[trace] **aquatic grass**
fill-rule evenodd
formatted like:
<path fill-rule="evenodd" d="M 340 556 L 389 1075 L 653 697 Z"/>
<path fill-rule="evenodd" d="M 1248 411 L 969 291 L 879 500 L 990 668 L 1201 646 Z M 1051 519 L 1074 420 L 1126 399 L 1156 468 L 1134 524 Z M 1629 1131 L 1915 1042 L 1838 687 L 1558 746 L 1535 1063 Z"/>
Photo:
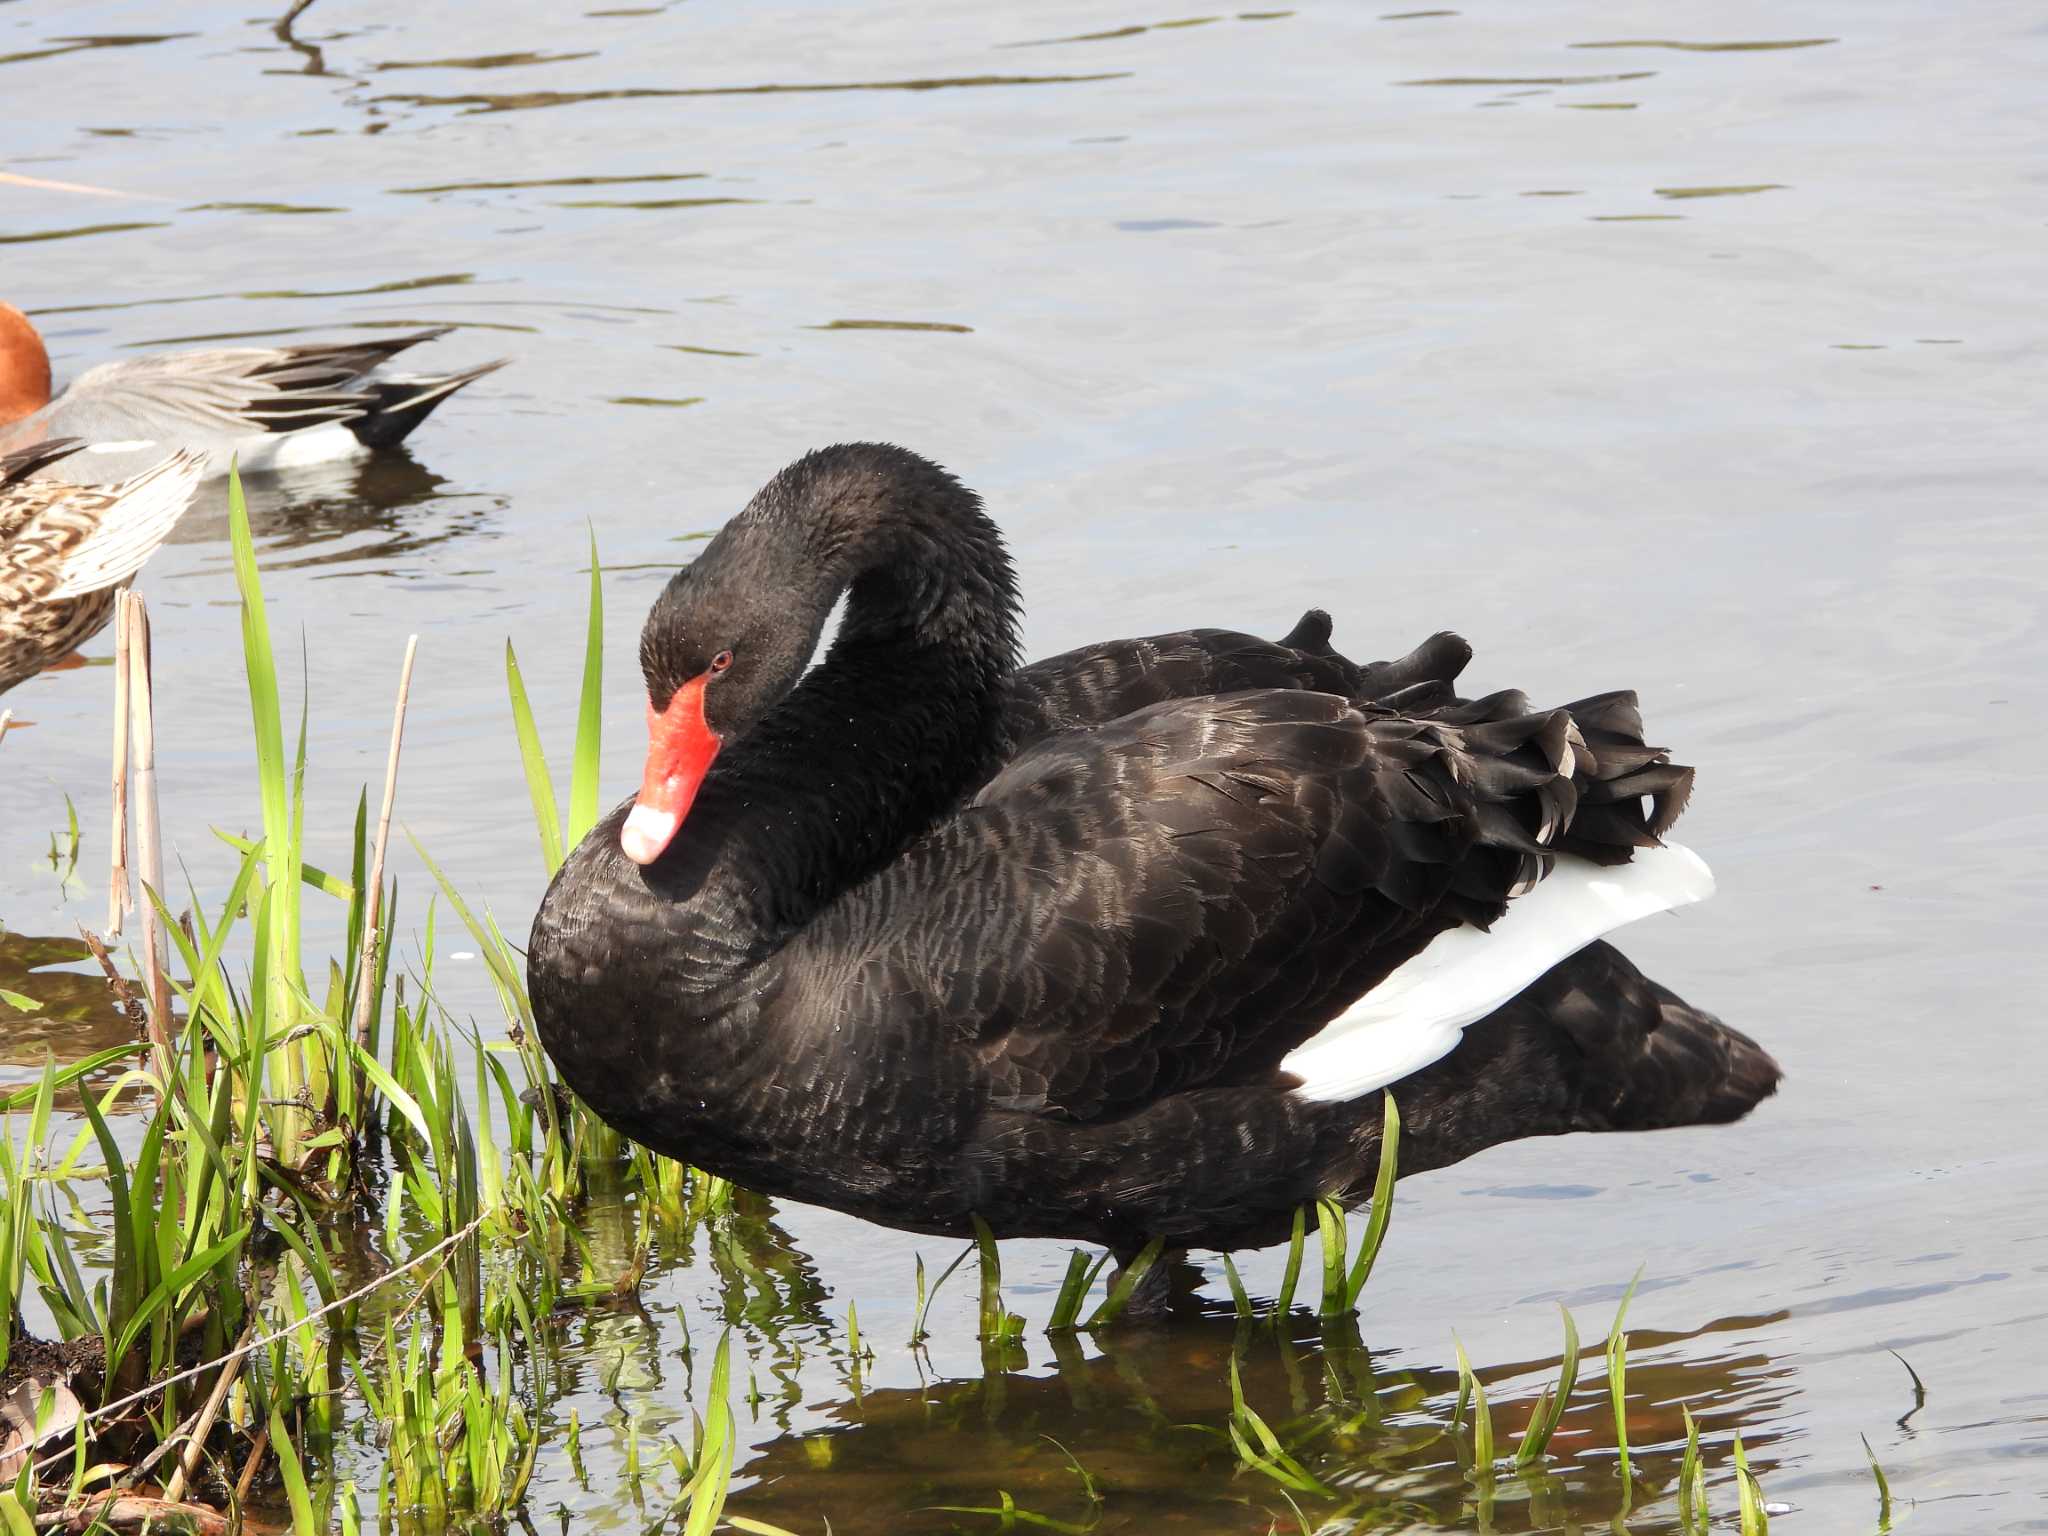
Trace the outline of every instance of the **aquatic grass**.
<path fill-rule="evenodd" d="M 1912 1384 L 1914 1395 L 1914 1406 L 1896 1421 L 1900 1428 L 1904 1429 L 1912 1417 L 1925 1407 L 1928 1394 L 1925 1386 L 1918 1374 L 1904 1356 L 1896 1350 L 1888 1350 L 1906 1371 Z"/>
<path fill-rule="evenodd" d="M 857 1304 L 850 1301 L 847 1312 L 847 1352 L 849 1359 L 855 1362 L 872 1361 L 875 1356 L 872 1348 L 864 1345 L 857 1316 Z"/>
<path fill-rule="evenodd" d="M 1453 1422 L 1461 1418 L 1468 1405 L 1471 1412 L 1472 1473 L 1476 1481 L 1491 1484 L 1497 1457 L 1495 1436 L 1491 1413 L 1483 1382 L 1473 1369 L 1463 1345 L 1454 1335 L 1454 1345 L 1460 1384 L 1458 1406 Z"/>
<path fill-rule="evenodd" d="M 1686 1437 L 1678 1479 L 1678 1511 L 1682 1527 L 1688 1532 L 1706 1529 L 1710 1519 L 1700 1447 L 1698 1424 L 1689 1407 L 1682 1405 L 1683 1422 L 1686 1428 Z"/>
<path fill-rule="evenodd" d="M 1276 1322 L 1285 1318 L 1291 1310 L 1303 1263 L 1305 1249 L 1306 1213 L 1304 1208 L 1298 1206 L 1293 1215 L 1289 1247 L 1281 1282 L 1273 1304 L 1272 1317 Z"/>
<path fill-rule="evenodd" d="M 1888 1480 L 1870 1444 L 1866 1434 L 1860 1437 L 1879 1497 L 1878 1536 L 1887 1536 L 1892 1526 L 1892 1497 Z"/>
<path fill-rule="evenodd" d="M 940 1505 L 926 1507 L 934 1512 L 993 1517 L 1000 1522 L 999 1529 L 1005 1531 L 1015 1530 L 1019 1525 L 1062 1533 L 1066 1536 L 1083 1536 L 1093 1528 L 1092 1524 L 1077 1524 L 1020 1508 L 1009 1491 L 998 1488 L 996 1493 L 1000 1503 L 995 1506 Z M 760 1529 L 748 1524 L 740 1529 Z"/>
<path fill-rule="evenodd" d="M 979 1256 L 980 1278 L 979 1303 L 979 1335 L 985 1348 L 1006 1349 L 1021 1341 L 1025 1324 L 1024 1318 L 1007 1310 L 1001 1292 L 1001 1263 L 996 1240 L 986 1222 L 978 1214 L 971 1216 L 975 1248 Z"/>
<path fill-rule="evenodd" d="M 67 826 L 61 847 L 58 833 L 53 830 L 49 835 L 48 863 L 52 872 L 56 874 L 60 889 L 68 893 L 77 884 L 76 871 L 81 849 L 80 829 L 76 809 L 69 793 L 64 793 L 62 797 L 66 808 Z"/>
<path fill-rule="evenodd" d="M 1345 1206 L 1337 1198 L 1325 1197 L 1315 1202 L 1322 1257 L 1322 1298 L 1319 1314 L 1326 1321 L 1353 1314 L 1383 1247 L 1391 1217 L 1394 1187 L 1398 1174 L 1398 1154 L 1401 1121 L 1392 1093 L 1385 1093 L 1381 1142 L 1368 1224 L 1355 1259 L 1350 1257 Z"/>
<path fill-rule="evenodd" d="M 1626 1401 L 1626 1383 L 1628 1340 L 1624 1327 L 1627 1312 L 1643 1273 L 1640 1267 L 1622 1294 L 1606 1343 L 1606 1357 L 1609 1397 L 1615 1430 L 1619 1472 L 1624 1487 L 1633 1490 L 1633 1477 L 1629 1443 Z"/>
<path fill-rule="evenodd" d="M 1087 1330 L 1103 1328 L 1119 1320 L 1127 1309 L 1136 1289 L 1150 1271 L 1160 1260 L 1165 1246 L 1163 1238 L 1155 1237 L 1148 1242 L 1118 1276 L 1108 1293 L 1082 1326 Z"/>
<path fill-rule="evenodd" d="M 1558 1382 L 1554 1388 L 1546 1388 L 1536 1402 L 1515 1456 L 1516 1468 L 1527 1468 L 1541 1459 L 1561 1423 L 1577 1380 L 1580 1350 L 1580 1341 L 1572 1314 L 1560 1303 L 1565 1335 Z"/>
<path fill-rule="evenodd" d="M 598 783 L 602 736 L 603 617 L 601 572 L 593 527 L 590 534 L 589 589 L 583 670 L 572 755 L 568 818 L 562 819 L 545 753 L 512 642 L 508 638 L 505 651 L 507 684 L 520 754 L 548 874 L 553 877 L 569 851 L 586 835 L 597 819 Z"/>
<path fill-rule="evenodd" d="M 561 817 L 534 716 L 512 642 L 508 638 L 505 649 L 507 685 L 521 757 L 540 842 L 545 870 L 552 877 L 565 858 Z"/>
<path fill-rule="evenodd" d="M 300 972 L 300 871 L 298 865 L 303 829 L 306 722 L 302 709 L 296 752 L 288 773 L 283 744 L 283 721 L 274 654 L 239 470 L 231 466 L 228 487 L 230 546 L 239 596 L 244 658 L 257 755 L 257 782 L 262 812 L 269 906 L 261 964 L 266 986 L 265 1006 L 258 1017 L 280 1048 L 249 1053 L 269 1077 L 252 1082 L 249 1090 L 270 1100 L 266 1117 L 272 1143 L 282 1161 L 295 1165 L 309 1130 L 306 1100 L 318 1082 L 308 1043 L 295 1037 L 303 981 Z"/>
<path fill-rule="evenodd" d="M 1262 1416 L 1245 1399 L 1237 1350 L 1233 1350 L 1229 1362 L 1231 1413 L 1226 1432 L 1241 1462 L 1290 1490 L 1331 1498 L 1333 1493 L 1290 1453 Z"/>
<path fill-rule="evenodd" d="M 1231 1293 L 1234 1314 L 1240 1322 L 1251 1321 L 1255 1315 L 1254 1306 L 1231 1255 L 1226 1252 L 1221 1255 L 1227 1282 Z"/>
<path fill-rule="evenodd" d="M 4 1373 L 9 1361 L 14 1331 L 12 1320 L 18 1316 L 32 1257 L 38 1250 L 40 1231 L 36 1223 L 31 1196 L 47 1137 L 57 1080 L 55 1062 L 47 1056 L 37 1084 L 23 1141 L 17 1150 L 9 1126 L 0 1129 L 0 1192 L 5 1207 L 0 1209 L 0 1373 Z"/>
<path fill-rule="evenodd" d="M 970 1244 L 954 1258 L 927 1289 L 925 1278 L 925 1268 L 921 1253 L 915 1257 L 915 1304 L 909 1346 L 914 1350 L 920 1348 L 929 1334 L 925 1326 L 929 1305 L 945 1282 L 969 1256 L 977 1251 L 976 1245 Z"/>
<path fill-rule="evenodd" d="M 27 1145 L 0 1139 L 0 1273 L 9 1343 L 30 1275 L 64 1339 L 97 1339 L 102 1426 L 156 1441 L 130 1477 L 182 1444 L 171 1490 L 191 1480 L 216 1422 L 255 1442 L 244 1460 L 243 1487 L 266 1452 L 285 1488 L 295 1530 L 326 1529 L 310 1498 L 336 1429 L 335 1369 L 345 1358 L 392 1425 L 382 1496 L 412 1524 L 508 1515 L 522 1497 L 539 1443 L 523 1400 L 545 1402 L 535 1381 L 513 1397 L 514 1363 L 536 1358 L 530 1288 L 553 1306 L 547 1256 L 566 1212 L 533 1172 L 542 1154 L 529 1119 L 505 1152 L 473 1131 L 445 1021 L 431 1016 L 432 905 L 422 983 L 412 1004 L 390 966 L 398 895 L 366 848 L 367 795 L 358 799 L 349 881 L 306 863 L 303 853 L 306 715 L 288 761 L 268 625 L 238 480 L 230 478 L 230 516 L 264 827 L 261 840 L 240 839 L 237 874 L 214 917 L 197 901 L 180 917 L 154 879 L 144 879 L 143 910 L 182 962 L 149 1004 L 158 1052 L 83 1100 L 71 1152 L 54 1160 L 43 1153 L 55 1092 L 134 1053 L 128 1046 L 45 1072 L 30 1092 L 7 1095 L 7 1109 L 30 1108 Z M 336 1201 L 357 1182 L 360 1137 L 374 1130 L 388 1138 L 392 1177 L 381 1201 L 385 1241 L 398 1250 L 420 1223 L 439 1236 L 434 1270 L 399 1316 L 425 1305 L 402 1336 L 390 1320 L 373 1370 L 352 1339 L 360 1291 L 345 1296 L 330 1242 Z M 345 903 L 349 947 L 316 994 L 300 964 L 299 892 L 307 884 Z M 475 1041 L 461 1059 L 474 1068 L 480 1104 L 496 1086 L 517 1106 L 508 1079 Z M 142 1111 L 139 1143 L 124 1152 L 108 1121 L 117 1099 Z M 476 1234 L 489 1222 L 507 1242 L 505 1259 L 484 1273 Z M 252 951 L 248 985 L 231 980 L 223 958 L 238 938 Z M 88 1215 L 69 1184 L 97 1180 L 104 1209 Z M 77 1233 L 107 1234 L 91 1272 L 80 1260 Z M 257 1223 L 276 1239 L 281 1260 L 250 1253 Z M 67 1497 L 75 1501 L 84 1484 L 85 1424 Z M 175 1372 L 180 1349 L 196 1344 L 210 1365 Z M 510 950 L 491 926 L 492 953 L 518 981 Z M 487 1375 L 471 1362 L 494 1347 L 499 1370 Z M 395 739 L 378 842 L 388 825 Z M 187 1414 L 183 1382 L 205 1400 Z M 263 1368 L 239 1369 L 253 1348 Z M 367 1290 L 403 1275 L 407 1260 Z"/>
<path fill-rule="evenodd" d="M 1069 1254 L 1068 1264 L 1047 1325 L 1047 1332 L 1054 1333 L 1073 1331 L 1079 1327 L 1080 1310 L 1095 1279 L 1110 1258 L 1107 1249 L 1091 1258 L 1084 1250 L 1075 1250 Z"/>
<path fill-rule="evenodd" d="M 730 1360 L 730 1332 L 722 1335 L 714 1355 L 707 1392 L 707 1407 L 702 1430 L 691 1458 L 692 1474 L 679 1495 L 673 1512 L 683 1515 L 683 1536 L 708 1536 L 720 1522 L 728 1494 L 738 1433 L 729 1400 Z"/>
<path fill-rule="evenodd" d="M 1768 1536 L 1769 1523 L 1760 1485 L 1749 1468 L 1742 1438 L 1739 1430 L 1733 1437 L 1733 1457 L 1737 1486 L 1741 1536 Z"/>

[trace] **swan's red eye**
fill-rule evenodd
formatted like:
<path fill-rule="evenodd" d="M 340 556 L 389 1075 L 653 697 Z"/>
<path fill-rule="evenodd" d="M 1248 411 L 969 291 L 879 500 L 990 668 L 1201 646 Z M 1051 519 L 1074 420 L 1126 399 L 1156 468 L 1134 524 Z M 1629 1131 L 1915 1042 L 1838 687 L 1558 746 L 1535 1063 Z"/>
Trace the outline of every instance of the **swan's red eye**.
<path fill-rule="evenodd" d="M 728 649 L 715 654 L 710 663 L 710 672 L 715 673 L 721 673 L 729 669 L 735 660 L 732 650 Z"/>

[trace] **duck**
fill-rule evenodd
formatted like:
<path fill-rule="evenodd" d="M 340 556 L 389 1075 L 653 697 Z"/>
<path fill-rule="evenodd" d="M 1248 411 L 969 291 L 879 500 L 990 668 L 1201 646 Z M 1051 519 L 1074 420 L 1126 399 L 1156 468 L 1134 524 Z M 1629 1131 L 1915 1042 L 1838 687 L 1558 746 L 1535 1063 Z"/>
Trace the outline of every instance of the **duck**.
<path fill-rule="evenodd" d="M 0 453 L 56 436 L 84 439 L 88 450 L 45 470 L 46 477 L 103 482 L 139 473 L 174 449 L 203 453 L 207 476 L 224 475 L 233 461 L 245 472 L 333 461 L 392 447 L 403 440 L 454 392 L 505 365 L 504 358 L 445 375 L 400 373 L 387 366 L 400 354 L 450 333 L 446 325 L 373 340 L 175 352 L 104 363 L 91 367 L 53 398 L 51 362 L 42 336 L 22 310 L 0 302 Z"/>
<path fill-rule="evenodd" d="M 1512 690 L 1466 699 L 1455 686 L 1472 648 L 1446 631 L 1397 660 L 1358 665 L 1331 648 L 1331 618 L 1313 609 L 1278 642 L 1215 627 L 1103 642 L 1021 666 L 1019 588 L 1002 535 L 976 495 L 932 460 L 873 442 L 815 450 L 781 471 L 659 592 L 640 635 L 649 745 L 640 789 L 596 824 L 554 876 L 532 924 L 526 970 L 536 1032 L 569 1087 L 624 1136 L 758 1191 L 920 1234 L 1064 1239 L 1104 1246 L 1122 1270 L 1155 1241 L 1169 1258 L 1276 1244 L 1310 1201 L 1369 1199 L 1392 1095 L 1403 1177 L 1524 1137 L 1732 1123 L 1775 1091 L 1781 1070 L 1761 1045 L 1642 974 L 1605 935 L 1711 894 L 1708 866 L 1667 834 L 1691 795 L 1695 771 L 1644 742 L 1636 695 L 1615 691 L 1544 709 Z M 837 634 L 812 663 L 836 605 Z"/>
<path fill-rule="evenodd" d="M 191 502 L 202 478 L 203 455 L 185 449 L 171 454 L 134 477 L 107 485 L 85 485 L 37 477 L 39 472 L 89 447 L 80 439 L 53 439 L 0 456 L 0 695 L 61 662 L 108 624 L 118 596 L 162 543 Z"/>

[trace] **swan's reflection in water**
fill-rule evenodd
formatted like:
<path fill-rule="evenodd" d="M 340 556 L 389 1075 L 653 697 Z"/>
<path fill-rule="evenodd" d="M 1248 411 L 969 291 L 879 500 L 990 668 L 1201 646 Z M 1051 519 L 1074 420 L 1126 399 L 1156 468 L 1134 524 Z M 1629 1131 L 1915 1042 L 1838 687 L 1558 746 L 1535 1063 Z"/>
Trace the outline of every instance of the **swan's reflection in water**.
<path fill-rule="evenodd" d="M 1789 1371 L 1754 1342 L 1781 1315 L 1726 1318 L 1682 1334 L 1632 1328 L 1626 1400 L 1634 1491 L 1624 1495 L 1596 1318 L 1586 1317 L 1579 1381 L 1547 1457 L 1523 1474 L 1508 1465 L 1541 1392 L 1558 1377 L 1559 1357 L 1475 1362 L 1489 1397 L 1500 1465 L 1488 1490 L 1472 1478 L 1470 1414 L 1454 1423 L 1460 1377 L 1448 1349 L 1427 1355 L 1370 1348 L 1353 1321 L 1326 1328 L 1302 1311 L 1277 1328 L 1215 1311 L 1178 1316 L 1170 1327 L 1126 1327 L 1093 1338 L 1029 1336 L 1033 1369 L 902 1385 L 900 1363 L 858 1364 L 848 1356 L 843 1299 L 829 1299 L 812 1262 L 777 1223 L 769 1203 L 746 1197 L 730 1218 L 665 1242 L 695 1274 L 645 1293 L 715 1294 L 714 1319 L 735 1327 L 733 1393 L 743 1443 L 731 1513 L 796 1531 L 850 1536 L 1027 1528 L 1100 1532 L 1437 1529 L 1528 1531 L 1603 1527 L 1625 1514 L 1629 1532 L 1680 1531 L 1675 1499 L 1688 1408 L 1699 1425 L 1714 1507 L 1732 1509 L 1729 1440 L 1740 1429 L 1752 1470 L 1767 1484 L 1777 1468 L 1794 1385 Z M 642 1443 L 667 1432 L 690 1444 L 690 1403 L 702 1404 L 712 1345 L 701 1316 L 687 1350 L 680 1320 L 656 1304 L 625 1303 L 569 1319 L 561 1387 L 606 1393 L 613 1430 L 632 1420 Z M 1244 1465 L 1231 1441 L 1231 1358 L 1249 1404 L 1306 1476 L 1292 1488 Z M 599 1263 L 631 1261 L 637 1218 L 618 1205 L 593 1208 L 587 1234 Z M 1004 1496 L 1038 1521 L 1000 1517 Z M 901 1357 L 894 1337 L 870 1341 L 879 1354 Z"/>
<path fill-rule="evenodd" d="M 1061 1342 L 1053 1374 L 936 1383 L 920 1390 L 870 1390 L 837 1406 L 833 1429 L 772 1439 L 742 1470 L 754 1485 L 734 1501 L 735 1512 L 789 1527 L 849 1533 L 958 1530 L 961 1519 L 938 1506 L 995 1508 L 1006 1492 L 1020 1508 L 1075 1527 L 1161 1531 L 1299 1529 L 1288 1496 L 1314 1529 L 1449 1528 L 1524 1531 L 1607 1523 L 1624 1509 L 1605 1383 L 1596 1363 L 1583 1374 L 1547 1459 L 1522 1477 L 1502 1467 L 1484 1496 L 1469 1474 L 1470 1432 L 1452 1424 L 1459 1376 L 1451 1363 L 1376 1357 L 1351 1330 L 1305 1336 L 1211 1316 L 1160 1329 L 1127 1329 L 1097 1343 Z M 1753 1471 L 1770 1474 L 1773 1432 L 1790 1389 L 1785 1370 L 1760 1353 L 1711 1353 L 1706 1358 L 1646 1359 L 1630 1368 L 1628 1408 L 1635 1483 L 1630 1531 L 1678 1529 L 1671 1504 L 1685 1435 L 1679 1403 L 1691 1404 L 1715 1469 L 1726 1467 L 1728 1434 L 1742 1426 Z M 1290 1488 L 1242 1464 L 1231 1442 L 1229 1373 L 1235 1350 L 1246 1400 L 1314 1484 Z M 1485 1365 L 1499 1450 L 1510 1455 L 1555 1359 Z M 1635 1335 L 1633 1353 L 1698 1337 Z M 1244 1519 L 1218 1518 L 1227 1505 L 1243 1506 Z M 1076 1460 L 1104 1499 L 1098 1508 Z"/>

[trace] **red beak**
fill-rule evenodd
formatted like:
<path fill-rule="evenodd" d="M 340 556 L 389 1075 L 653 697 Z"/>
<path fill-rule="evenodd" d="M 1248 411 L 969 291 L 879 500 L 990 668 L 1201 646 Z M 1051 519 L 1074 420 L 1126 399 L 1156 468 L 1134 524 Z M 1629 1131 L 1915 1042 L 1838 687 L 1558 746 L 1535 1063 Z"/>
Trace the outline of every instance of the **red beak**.
<path fill-rule="evenodd" d="M 621 847 L 628 857 L 642 866 L 653 863 L 668 846 L 688 814 L 702 782 L 722 745 L 721 738 L 708 727 L 704 714 L 705 676 L 698 676 L 677 690 L 665 711 L 648 708 L 649 747 L 642 787 L 621 832 Z"/>

